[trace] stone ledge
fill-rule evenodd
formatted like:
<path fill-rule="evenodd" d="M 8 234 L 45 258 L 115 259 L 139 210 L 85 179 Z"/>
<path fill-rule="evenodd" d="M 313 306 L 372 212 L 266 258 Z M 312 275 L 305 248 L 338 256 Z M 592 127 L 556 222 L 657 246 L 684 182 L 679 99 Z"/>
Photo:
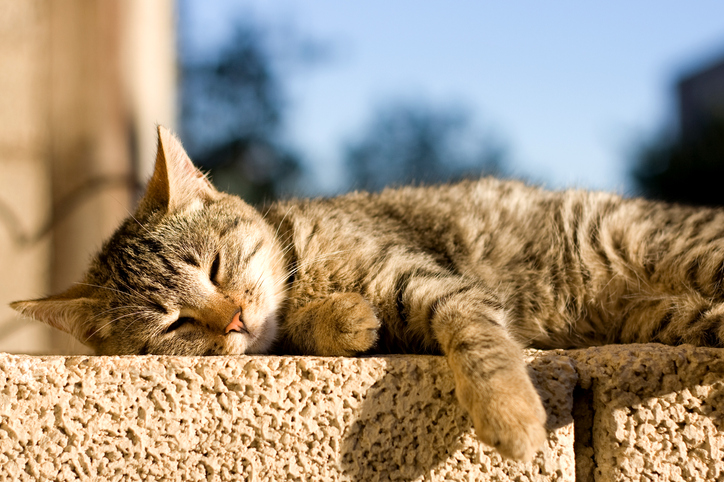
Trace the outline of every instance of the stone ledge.
<path fill-rule="evenodd" d="M 724 476 L 724 435 L 721 431 L 721 415 L 724 411 L 724 350 L 630 344 L 573 351 L 530 352 L 531 372 L 548 411 L 549 440 L 543 451 L 529 464 L 507 462 L 474 438 L 468 418 L 455 402 L 452 377 L 443 358 L 426 356 L 398 356 L 367 358 L 273 357 L 251 356 L 219 357 L 40 357 L 0 354 L 0 480 L 157 480 L 413 480 L 713 480 Z"/>

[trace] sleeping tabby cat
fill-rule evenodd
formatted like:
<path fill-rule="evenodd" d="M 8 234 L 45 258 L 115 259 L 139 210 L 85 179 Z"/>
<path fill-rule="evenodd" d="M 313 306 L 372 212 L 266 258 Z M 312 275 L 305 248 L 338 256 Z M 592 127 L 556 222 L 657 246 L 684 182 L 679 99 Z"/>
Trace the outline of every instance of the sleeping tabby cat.
<path fill-rule="evenodd" d="M 651 342 L 721 346 L 724 339 L 724 210 L 693 208 L 581 191 L 549 192 L 516 182 L 487 179 L 444 186 L 391 189 L 375 194 L 356 192 L 333 199 L 280 201 L 261 213 L 230 194 L 219 193 L 192 164 L 176 137 L 160 126 L 155 171 L 135 215 L 127 218 L 95 257 L 83 281 L 58 296 L 11 304 L 18 311 L 72 334 L 102 354 L 162 354 L 195 355 L 258 353 L 353 355 L 364 353 L 441 353 L 446 356 L 455 378 L 458 400 L 469 411 L 478 437 L 510 458 L 529 460 L 545 440 L 545 412 L 522 361 L 521 347 L 566 348 L 610 343 Z"/>

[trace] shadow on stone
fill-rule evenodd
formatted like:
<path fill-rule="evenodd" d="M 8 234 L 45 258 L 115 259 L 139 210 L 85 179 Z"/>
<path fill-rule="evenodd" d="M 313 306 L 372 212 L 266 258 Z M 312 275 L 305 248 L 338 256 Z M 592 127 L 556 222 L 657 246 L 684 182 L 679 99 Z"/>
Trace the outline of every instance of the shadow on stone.
<path fill-rule="evenodd" d="M 697 348 L 687 345 L 673 347 L 655 344 L 639 345 L 634 344 L 574 350 L 567 353 L 575 362 L 581 381 L 581 386 L 591 397 L 589 411 L 594 414 L 590 435 L 590 446 L 594 458 L 590 468 L 596 481 L 641 480 L 653 474 L 663 474 L 667 480 L 722 480 L 724 472 L 721 462 L 724 458 L 722 423 L 724 406 L 724 350 L 712 348 Z M 582 430 L 577 427 L 576 435 Z"/>
<path fill-rule="evenodd" d="M 462 446 L 461 439 L 463 433 L 470 431 L 470 423 L 455 399 L 454 384 L 451 374 L 447 372 L 444 358 L 432 357 L 418 358 L 415 363 L 408 363 L 401 357 L 392 357 L 385 375 L 372 386 L 366 393 L 357 419 L 344 434 L 341 450 L 341 470 L 354 481 L 402 479 L 407 480 L 414 479 L 430 472 L 447 459 Z"/>
<path fill-rule="evenodd" d="M 495 479 L 497 475 L 510 476 L 526 474 L 530 480 L 573 480 L 572 390 L 577 378 L 572 366 L 565 366 L 563 377 L 559 366 L 551 372 L 550 365 L 560 361 L 560 357 L 540 357 L 532 362 L 531 375 L 538 387 L 548 412 L 549 446 L 531 463 L 525 464 L 503 460 L 494 450 L 476 439 L 468 416 L 457 402 L 453 378 L 444 358 L 435 356 L 410 358 L 389 356 L 385 374 L 363 394 L 357 417 L 343 435 L 340 453 L 340 470 L 353 481 L 384 480 L 453 480 L 467 476 Z M 570 430 L 570 440 L 562 440 Z"/>

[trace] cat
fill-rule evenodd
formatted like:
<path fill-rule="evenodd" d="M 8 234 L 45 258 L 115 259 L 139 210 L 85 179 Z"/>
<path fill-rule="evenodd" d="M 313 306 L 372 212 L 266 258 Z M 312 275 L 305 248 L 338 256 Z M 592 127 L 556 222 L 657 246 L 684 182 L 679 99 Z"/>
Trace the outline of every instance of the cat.
<path fill-rule="evenodd" d="M 61 294 L 37 300 L 13 302 L 11 306 L 22 313 L 70 333 L 101 354 L 212 355 L 254 353 L 307 354 L 337 356 L 390 353 L 445 354 L 454 377 L 458 401 L 469 412 L 478 438 L 511 459 L 530 460 L 545 440 L 546 413 L 524 365 L 522 347 L 569 348 L 613 343 L 652 342 L 721 346 L 724 339 L 724 210 L 683 206 L 576 190 L 551 192 L 519 182 L 487 178 L 447 185 L 390 189 L 377 193 L 355 192 L 329 199 L 280 201 L 258 211 L 237 197 L 219 192 L 192 163 L 176 136 L 159 126 L 157 156 L 153 175 L 135 213 L 123 222 L 92 261 L 83 281 Z"/>

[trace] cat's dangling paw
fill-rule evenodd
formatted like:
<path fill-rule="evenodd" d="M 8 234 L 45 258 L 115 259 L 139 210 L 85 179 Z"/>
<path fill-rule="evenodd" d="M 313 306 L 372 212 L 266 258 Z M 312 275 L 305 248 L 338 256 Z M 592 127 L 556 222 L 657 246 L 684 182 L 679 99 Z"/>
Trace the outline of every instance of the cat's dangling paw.
<path fill-rule="evenodd" d="M 324 304 L 328 314 L 328 323 L 323 330 L 319 330 L 317 337 L 318 350 L 321 354 L 339 356 L 350 356 L 364 352 L 372 348 L 377 340 L 380 323 L 372 307 L 359 293 L 336 293 L 331 295 L 326 299 Z"/>
<path fill-rule="evenodd" d="M 472 380 L 457 380 L 456 389 L 460 402 L 468 411 L 472 419 L 476 435 L 483 442 L 493 447 L 504 457 L 522 461 L 530 461 L 545 442 L 547 437 L 545 426 L 546 413 L 538 394 L 524 370 L 504 370 L 505 373 L 499 373 L 491 379 L 483 382 Z"/>

